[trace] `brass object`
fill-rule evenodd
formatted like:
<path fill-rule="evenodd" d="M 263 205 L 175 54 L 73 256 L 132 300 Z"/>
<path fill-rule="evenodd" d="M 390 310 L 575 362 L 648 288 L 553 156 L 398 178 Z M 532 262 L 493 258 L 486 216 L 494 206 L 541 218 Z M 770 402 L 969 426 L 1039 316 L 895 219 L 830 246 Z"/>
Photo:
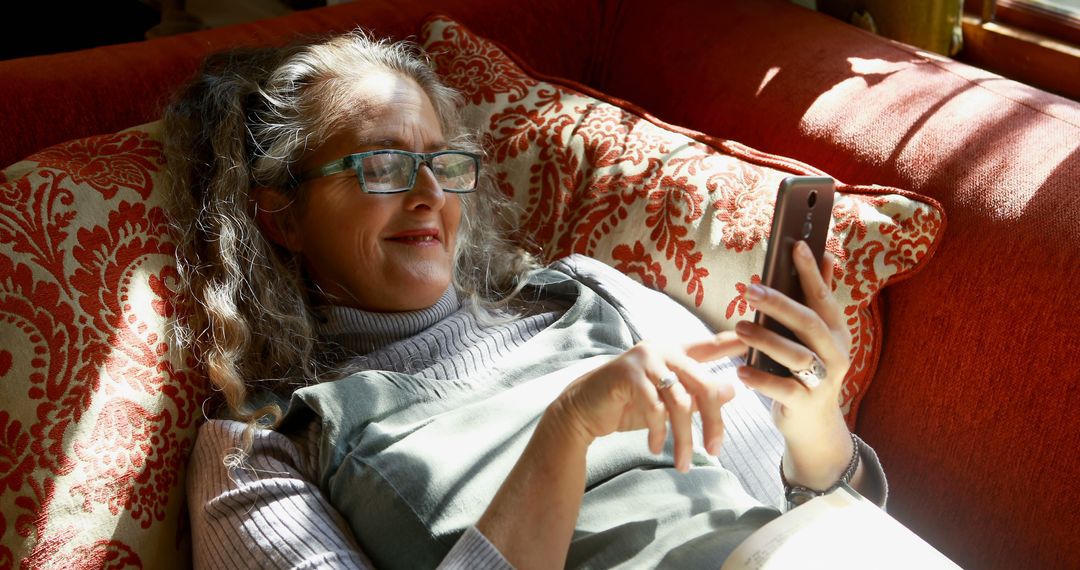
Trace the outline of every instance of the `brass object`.
<path fill-rule="evenodd" d="M 892 39 L 943 55 L 956 55 L 962 46 L 961 32 L 962 0 L 818 0 L 817 5 L 820 11 Z"/>

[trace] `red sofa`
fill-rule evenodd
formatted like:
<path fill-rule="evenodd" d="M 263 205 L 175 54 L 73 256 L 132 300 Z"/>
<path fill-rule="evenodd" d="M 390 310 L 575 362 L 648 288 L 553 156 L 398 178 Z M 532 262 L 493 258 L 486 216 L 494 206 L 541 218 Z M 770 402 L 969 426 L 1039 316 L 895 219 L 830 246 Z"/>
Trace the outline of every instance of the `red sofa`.
<path fill-rule="evenodd" d="M 606 0 L 589 1 L 367 0 L 250 24 L 125 45 L 0 62 L 0 165 L 7 165 L 49 145 L 88 135 L 113 132 L 158 118 L 167 95 L 192 72 L 203 54 L 229 45 L 280 43 L 302 35 L 346 30 L 359 25 L 399 39 L 416 35 L 421 19 L 434 10 L 449 15 L 512 50 L 539 71 L 575 81 L 640 106 L 665 121 L 804 161 L 848 183 L 885 184 L 914 191 L 940 201 L 950 221 L 934 259 L 917 276 L 884 290 L 885 330 L 879 368 L 859 411 L 857 430 L 879 452 L 890 479 L 890 513 L 959 564 L 968 568 L 1042 568 L 1071 566 L 1080 555 L 1080 516 L 1071 501 L 1076 495 L 1073 479 L 1080 470 L 1077 371 L 1072 368 L 1080 341 L 1080 303 L 1075 298 L 1080 264 L 1080 104 L 935 55 L 880 38 L 781 0 L 741 2 Z M 4 512 L 0 534 L 34 522 Z M 0 460 L 0 491 L 6 472 L 15 467 Z"/>

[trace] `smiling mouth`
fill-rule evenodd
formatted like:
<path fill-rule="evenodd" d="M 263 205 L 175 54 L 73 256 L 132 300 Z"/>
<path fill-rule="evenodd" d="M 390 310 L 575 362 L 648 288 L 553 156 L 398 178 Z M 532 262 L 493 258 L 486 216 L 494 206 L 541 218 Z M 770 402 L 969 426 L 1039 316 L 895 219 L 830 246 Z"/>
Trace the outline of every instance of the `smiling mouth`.
<path fill-rule="evenodd" d="M 438 230 L 426 229 L 428 230 L 417 230 L 405 231 L 389 236 L 386 241 L 408 245 L 412 245 L 429 246 L 442 243 L 438 234 Z"/>

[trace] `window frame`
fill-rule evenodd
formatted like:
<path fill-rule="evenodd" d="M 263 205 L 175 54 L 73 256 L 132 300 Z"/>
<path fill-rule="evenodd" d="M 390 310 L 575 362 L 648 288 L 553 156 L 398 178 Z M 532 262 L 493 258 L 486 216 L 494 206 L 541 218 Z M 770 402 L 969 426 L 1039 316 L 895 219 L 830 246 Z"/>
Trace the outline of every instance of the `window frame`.
<path fill-rule="evenodd" d="M 1080 47 L 1080 19 L 1049 9 L 1023 2 L 1019 0 L 996 0 L 995 5 L 994 19 L 1002 23 L 1009 24 Z"/>
<path fill-rule="evenodd" d="M 964 0 L 964 15 L 962 22 L 964 45 L 957 59 L 1080 102 L 1080 79 L 1076 74 L 1062 73 L 1062 70 L 1080 69 L 1080 44 L 1076 41 L 1080 36 L 1080 21 L 1053 11 L 1022 4 L 1016 0 Z"/>

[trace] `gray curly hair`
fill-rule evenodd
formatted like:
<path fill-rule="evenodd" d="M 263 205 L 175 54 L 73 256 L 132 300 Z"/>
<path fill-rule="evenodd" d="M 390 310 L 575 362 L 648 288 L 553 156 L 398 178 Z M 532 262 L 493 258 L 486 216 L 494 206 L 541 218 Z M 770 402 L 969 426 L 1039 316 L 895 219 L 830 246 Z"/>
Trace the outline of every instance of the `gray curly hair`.
<path fill-rule="evenodd" d="M 178 241 L 177 256 L 178 270 L 188 307 L 176 330 L 179 345 L 191 352 L 235 419 L 249 422 L 250 429 L 277 426 L 283 413 L 276 399 L 263 396 L 284 394 L 342 371 L 313 332 L 317 316 L 299 258 L 264 237 L 255 220 L 250 191 L 257 187 L 278 188 L 303 203 L 304 197 L 291 168 L 350 119 L 349 86 L 372 73 L 389 71 L 414 80 L 429 97 L 451 147 L 480 152 L 475 136 L 465 130 L 459 113 L 460 95 L 442 83 L 417 45 L 376 39 L 359 30 L 313 45 L 227 51 L 207 57 L 195 78 L 179 91 L 166 110 L 164 122 L 168 190 L 173 198 L 172 223 Z M 454 259 L 454 285 L 480 314 L 504 304 L 524 286 L 524 275 L 538 266 L 535 259 L 506 237 L 515 220 L 510 204 L 484 175 L 476 193 L 463 197 L 462 216 Z"/>

